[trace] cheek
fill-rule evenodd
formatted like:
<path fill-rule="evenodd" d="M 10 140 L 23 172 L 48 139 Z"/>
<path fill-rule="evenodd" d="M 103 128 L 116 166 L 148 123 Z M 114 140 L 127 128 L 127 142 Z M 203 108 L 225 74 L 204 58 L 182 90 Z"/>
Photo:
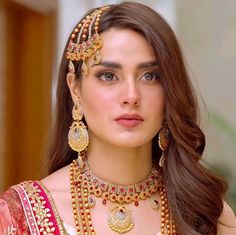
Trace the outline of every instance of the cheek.
<path fill-rule="evenodd" d="M 149 104 L 147 108 L 150 110 L 151 108 L 151 112 L 155 113 L 155 116 L 163 116 L 164 114 L 165 100 L 164 95 L 164 91 L 162 87 L 158 87 L 157 90 L 149 92 L 150 93 L 146 94 L 147 98 L 149 96 L 148 102 Z"/>
<path fill-rule="evenodd" d="M 154 98 L 150 106 L 151 107 L 156 107 L 155 109 L 153 108 L 152 111 L 153 112 L 152 119 L 151 124 L 152 122 L 153 127 L 154 135 L 156 135 L 160 129 L 163 123 L 164 118 L 165 102 L 164 96 L 163 92 L 156 96 L 152 98 Z"/>
<path fill-rule="evenodd" d="M 81 97 L 84 110 L 85 118 L 87 117 L 89 119 L 97 118 L 98 116 L 102 116 L 105 112 L 106 110 L 110 110 L 113 102 L 113 106 L 114 105 L 113 98 L 106 92 L 101 89 L 91 88 L 88 87 L 88 89 L 84 89 L 82 97 Z"/>

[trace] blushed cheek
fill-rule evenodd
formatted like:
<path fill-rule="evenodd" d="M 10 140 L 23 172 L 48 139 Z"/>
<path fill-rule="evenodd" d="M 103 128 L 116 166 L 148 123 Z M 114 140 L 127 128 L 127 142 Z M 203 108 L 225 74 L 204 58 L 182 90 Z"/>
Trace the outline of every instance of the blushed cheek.
<path fill-rule="evenodd" d="M 85 119 L 87 116 L 88 121 L 96 119 L 97 120 L 96 123 L 99 123 L 100 119 L 98 118 L 105 114 L 104 113 L 106 109 L 107 103 L 108 102 L 104 97 L 104 96 L 100 94 L 101 93 L 94 91 L 96 92 L 90 92 L 86 94 L 86 97 L 84 97 L 85 101 L 83 105 L 84 105 L 84 111 Z"/>
<path fill-rule="evenodd" d="M 161 122 L 163 122 L 164 114 L 165 104 L 164 95 L 162 91 L 161 93 L 157 98 L 156 96 L 156 101 L 158 102 L 154 102 L 152 107 L 157 107 L 156 114 L 158 118 L 158 120 L 159 118 Z"/>

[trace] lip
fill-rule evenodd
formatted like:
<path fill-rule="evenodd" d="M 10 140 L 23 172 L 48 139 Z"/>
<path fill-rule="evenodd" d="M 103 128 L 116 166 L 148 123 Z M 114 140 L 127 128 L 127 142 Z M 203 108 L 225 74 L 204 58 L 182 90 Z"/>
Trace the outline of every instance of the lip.
<path fill-rule="evenodd" d="M 141 124 L 144 120 L 140 115 L 136 114 L 124 114 L 120 116 L 115 119 L 116 122 L 120 125 L 124 127 L 126 127 L 130 128 L 135 127 Z"/>

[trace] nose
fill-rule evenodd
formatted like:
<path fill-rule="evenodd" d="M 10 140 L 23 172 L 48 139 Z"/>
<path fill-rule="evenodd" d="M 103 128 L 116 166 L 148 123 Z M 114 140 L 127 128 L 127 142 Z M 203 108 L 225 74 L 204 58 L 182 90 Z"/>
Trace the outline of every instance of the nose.
<path fill-rule="evenodd" d="M 121 105 L 139 106 L 140 104 L 140 91 L 137 83 L 133 80 L 128 80 L 123 83 L 121 95 L 120 97 Z"/>

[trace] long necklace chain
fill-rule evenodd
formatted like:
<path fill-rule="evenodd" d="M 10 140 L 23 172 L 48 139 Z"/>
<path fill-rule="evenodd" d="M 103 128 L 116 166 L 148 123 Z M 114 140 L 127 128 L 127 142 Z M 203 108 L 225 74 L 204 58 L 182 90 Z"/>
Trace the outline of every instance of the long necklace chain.
<path fill-rule="evenodd" d="M 70 185 L 71 189 L 72 205 L 73 212 L 77 233 L 77 235 L 94 235 L 96 234 L 92 225 L 91 216 L 88 204 L 88 193 L 86 188 L 82 188 L 82 185 L 77 182 L 76 178 L 80 173 L 79 174 L 79 169 L 76 161 L 73 161 L 70 166 Z"/>
<path fill-rule="evenodd" d="M 90 211 L 91 203 L 91 195 L 93 194 L 97 197 L 102 197 L 103 199 L 102 203 L 105 205 L 107 199 L 118 204 L 111 211 L 108 221 L 108 224 L 112 230 L 121 234 L 130 231 L 134 225 L 131 211 L 125 207 L 125 204 L 129 204 L 133 201 L 137 207 L 139 199 L 145 199 L 151 195 L 154 191 L 159 191 L 161 200 L 161 235 L 169 234 L 176 235 L 176 230 L 174 222 L 171 217 L 168 205 L 166 191 L 161 181 L 157 180 L 158 173 L 159 172 L 153 169 L 149 176 L 141 183 L 131 186 L 127 186 L 125 187 L 107 183 L 94 176 L 87 166 L 83 170 L 79 169 L 77 161 L 75 159 L 70 166 L 70 174 L 72 205 L 77 234 L 78 235 L 96 235 L 95 231 L 93 227 Z"/>

